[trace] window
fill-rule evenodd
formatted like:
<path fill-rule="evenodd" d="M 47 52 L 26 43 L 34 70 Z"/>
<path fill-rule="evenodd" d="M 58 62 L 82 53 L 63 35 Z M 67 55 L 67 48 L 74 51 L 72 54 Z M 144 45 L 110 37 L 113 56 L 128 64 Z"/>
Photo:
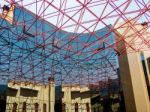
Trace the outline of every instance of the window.
<path fill-rule="evenodd" d="M 62 103 L 62 112 L 65 112 L 66 111 L 66 107 L 65 103 Z"/>
<path fill-rule="evenodd" d="M 100 112 L 100 108 L 101 107 L 97 106 L 97 112 Z"/>
<path fill-rule="evenodd" d="M 86 103 L 86 108 L 87 112 L 91 112 L 90 111 L 89 103 Z"/>
<path fill-rule="evenodd" d="M 75 103 L 75 112 L 78 112 L 78 103 Z"/>
<path fill-rule="evenodd" d="M 13 107 L 12 112 L 17 112 L 17 105 L 19 105 L 15 102 L 14 104 L 13 102 Z"/>
<path fill-rule="evenodd" d="M 26 112 L 26 102 L 23 102 L 22 112 Z"/>
<path fill-rule="evenodd" d="M 93 108 L 94 112 L 96 112 L 96 107 Z"/>
<path fill-rule="evenodd" d="M 46 104 L 44 102 L 43 107 L 43 112 L 46 112 Z"/>
<path fill-rule="evenodd" d="M 140 54 L 141 60 L 142 65 L 145 78 L 147 88 L 149 96 L 150 99 L 150 93 L 149 84 L 149 80 L 146 66 L 145 62 L 145 58 L 143 53 Z"/>
<path fill-rule="evenodd" d="M 35 112 L 38 112 L 39 104 L 37 103 L 33 104 L 35 105 Z"/>
<path fill-rule="evenodd" d="M 150 56 L 148 59 L 147 57 L 148 69 L 150 73 Z"/>

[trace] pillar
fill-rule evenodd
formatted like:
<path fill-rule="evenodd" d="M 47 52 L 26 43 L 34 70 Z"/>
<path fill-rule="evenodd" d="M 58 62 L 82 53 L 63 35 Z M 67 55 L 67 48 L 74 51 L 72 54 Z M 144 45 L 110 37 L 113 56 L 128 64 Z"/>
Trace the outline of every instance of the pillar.
<path fill-rule="evenodd" d="M 123 49 L 125 48 L 126 51 L 118 57 L 119 62 L 120 74 L 121 82 L 123 90 L 124 98 L 125 98 L 125 102 L 126 112 L 150 112 L 150 105 L 148 93 L 146 82 L 142 65 L 141 60 L 140 53 L 138 52 L 128 53 L 128 51 L 131 51 L 131 48 L 128 48 L 124 42 L 124 41 L 120 41 L 120 42 L 121 43 L 117 44 L 117 48 L 119 52 Z M 117 36 L 122 36 L 120 34 L 118 35 L 118 33 Z M 127 40 L 126 40 L 127 43 L 129 41 Z M 120 37 L 116 37 L 118 38 Z"/>
<path fill-rule="evenodd" d="M 54 78 L 50 78 L 48 79 L 49 81 L 49 97 L 48 95 L 49 101 L 49 107 L 48 112 L 54 112 L 55 100 L 55 85 Z"/>

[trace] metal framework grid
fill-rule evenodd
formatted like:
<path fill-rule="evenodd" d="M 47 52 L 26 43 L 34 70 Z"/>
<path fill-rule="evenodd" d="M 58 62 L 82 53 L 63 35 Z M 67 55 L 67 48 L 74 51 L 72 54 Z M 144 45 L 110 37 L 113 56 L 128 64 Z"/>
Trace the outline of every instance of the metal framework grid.
<path fill-rule="evenodd" d="M 125 49 L 131 49 L 131 52 L 137 52 L 141 50 L 149 50 L 150 45 L 150 41 L 148 41 L 143 37 L 144 33 L 140 32 L 135 26 L 142 22 L 145 22 L 142 24 L 148 26 L 144 29 L 149 29 L 150 16 L 149 15 L 150 6 L 150 2 L 143 0 L 126 0 L 122 1 L 114 0 L 73 0 L 71 4 L 76 3 L 76 5 L 72 7 L 68 6 L 69 0 L 61 0 L 56 3 L 56 0 L 31 0 L 30 3 L 26 3 L 26 0 L 10 0 L 8 7 L 15 7 L 13 12 L 13 22 L 11 23 L 6 20 L 5 17 L 0 19 L 0 51 L 0 72 L 1 76 L 9 75 L 9 79 L 24 81 L 31 81 L 37 83 L 42 83 L 46 84 L 48 81 L 48 77 L 52 77 L 55 78 L 56 84 L 77 84 L 81 85 L 94 84 L 104 80 L 107 81 L 110 79 L 116 79 L 118 74 L 117 70 L 118 68 L 117 56 L 126 54 Z M 124 24 L 130 24 L 130 28 L 125 31 L 121 35 L 120 40 L 116 40 L 117 36 L 116 35 L 117 30 L 121 29 Z M 126 32 L 132 29 L 134 31 L 134 35 L 128 43 L 126 40 Z M 115 46 L 121 42 L 125 42 L 128 48 L 124 48 L 119 52 Z M 138 43 L 139 47 L 134 47 L 132 42 L 141 39 L 140 43 Z M 55 19 L 53 24 L 47 21 Z M 72 29 L 72 32 L 67 32 L 66 29 Z M 123 24 L 119 25 L 122 21 Z M 2 12 L 4 8 L 1 8 Z"/>

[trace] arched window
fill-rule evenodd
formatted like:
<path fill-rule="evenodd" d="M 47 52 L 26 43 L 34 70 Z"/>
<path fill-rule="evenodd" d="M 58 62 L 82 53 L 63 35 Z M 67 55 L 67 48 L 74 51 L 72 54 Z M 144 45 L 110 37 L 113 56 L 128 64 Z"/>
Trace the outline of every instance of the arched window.
<path fill-rule="evenodd" d="M 91 112 L 90 111 L 89 103 L 86 103 L 86 108 L 87 112 Z"/>
<path fill-rule="evenodd" d="M 23 102 L 22 112 L 26 112 L 26 102 Z"/>
<path fill-rule="evenodd" d="M 37 103 L 33 104 L 35 105 L 35 112 L 38 112 L 39 104 Z"/>
<path fill-rule="evenodd" d="M 64 103 L 62 103 L 62 112 L 66 112 L 66 104 Z"/>
<path fill-rule="evenodd" d="M 43 105 L 43 112 L 47 112 L 46 109 L 47 111 L 46 107 L 47 109 L 45 102 Z"/>
<path fill-rule="evenodd" d="M 75 112 L 78 112 L 78 103 L 76 101 L 75 106 Z"/>
<path fill-rule="evenodd" d="M 15 102 L 14 101 L 13 106 L 12 112 L 17 112 L 17 108 L 18 104 Z"/>

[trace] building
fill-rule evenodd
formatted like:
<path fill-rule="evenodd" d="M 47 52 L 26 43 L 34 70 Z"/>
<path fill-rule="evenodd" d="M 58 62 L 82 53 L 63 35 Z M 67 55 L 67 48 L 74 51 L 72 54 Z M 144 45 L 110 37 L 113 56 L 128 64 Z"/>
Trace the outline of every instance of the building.
<path fill-rule="evenodd" d="M 41 112 L 54 112 L 55 98 L 55 86 L 54 81 L 51 80 L 47 85 L 38 84 L 30 82 L 25 82 L 13 81 L 9 81 L 7 91 L 6 111 L 7 112 Z"/>
<path fill-rule="evenodd" d="M 44 81 L 47 77 L 47 75 L 40 75 L 44 72 L 39 73 L 38 71 L 42 71 L 42 66 L 47 65 L 44 70 L 45 74 L 50 72 L 49 65 L 50 63 L 54 63 L 57 65 L 56 70 L 58 70 L 57 67 L 65 73 L 64 69 L 62 66 L 62 64 L 66 65 L 66 69 L 70 63 L 69 55 L 73 55 L 74 59 L 78 59 L 79 56 L 82 61 L 85 56 L 89 57 L 94 53 L 93 59 L 95 60 L 90 60 L 85 68 L 90 69 L 89 65 L 96 61 L 95 67 L 92 71 L 98 70 L 101 77 L 94 76 L 94 74 L 87 78 L 87 74 L 84 74 L 82 81 L 79 81 L 84 84 L 90 83 L 87 81 L 95 81 L 95 80 L 99 81 L 99 79 L 104 80 L 108 78 L 112 78 L 113 79 L 117 78 L 116 73 L 116 68 L 117 63 L 115 59 L 116 54 L 113 48 L 109 47 L 114 45 L 114 34 L 109 30 L 113 27 L 110 25 L 108 25 L 107 28 L 104 28 L 95 32 L 97 36 L 87 33 L 80 35 L 80 43 L 78 44 L 78 40 L 75 39 L 75 37 L 78 37 L 78 34 L 74 34 L 60 30 L 61 29 L 57 30 L 56 26 L 55 26 L 40 18 L 37 19 L 35 14 L 32 13 L 26 9 L 18 5 L 9 7 L 5 6 L 3 8 L 4 12 L 1 16 L 2 28 L 1 32 L 4 39 L 2 42 L 8 39 L 6 42 L 9 46 L 2 47 L 3 54 L 10 54 L 9 48 L 13 47 L 11 48 L 13 53 L 11 59 L 11 64 L 9 70 L 14 72 L 17 68 L 21 71 L 22 69 L 26 71 L 26 69 L 33 70 L 31 76 L 31 72 L 19 73 L 22 75 L 23 74 L 31 80 L 34 74 L 44 77 L 39 77 L 33 80 L 39 80 L 40 78 Z M 54 107 L 53 100 L 50 104 L 52 104 L 50 107 L 49 104 L 44 105 L 48 99 L 54 99 L 50 97 L 45 97 L 41 98 L 42 95 L 49 95 L 47 86 L 44 90 L 44 86 L 38 85 L 40 84 L 35 85 L 29 82 L 25 82 L 21 81 L 21 82 L 9 83 L 9 89 L 7 100 L 8 105 L 6 109 L 8 110 L 15 109 L 13 110 L 25 108 L 29 111 L 33 109 L 42 110 L 47 109 L 52 112 L 54 111 L 53 107 Z M 78 85 L 63 85 L 62 90 L 62 95 L 63 110 L 68 111 L 75 111 L 75 112 L 83 110 L 84 111 L 91 112 L 90 91 L 88 87 L 81 87 Z M 79 66 L 75 67 L 73 63 L 72 65 L 73 71 L 70 75 L 79 75 L 78 70 Z M 85 54 L 81 54 L 76 47 L 79 46 L 86 51 L 92 51 L 91 54 L 85 52 Z M 74 79 L 70 79 L 65 77 L 64 79 L 70 80 L 69 82 L 76 80 L 80 80 L 78 78 Z M 19 77 L 21 76 L 13 72 L 11 76 Z M 71 40 L 75 40 L 75 41 L 71 41 L 69 48 L 65 45 Z M 34 100 L 34 97 L 42 100 L 43 103 L 37 101 L 39 100 Z M 31 66 L 31 62 L 30 58 L 36 62 Z M 88 45 L 94 43 L 92 42 L 96 43 L 91 47 L 87 47 Z M 46 51 L 44 56 L 40 54 L 44 50 Z M 32 101 L 30 108 L 27 108 L 27 105 Z M 20 61 L 21 60 L 23 66 L 18 66 Z M 41 66 L 36 66 L 36 64 L 41 62 Z M 52 61 L 54 60 L 63 61 L 57 64 L 57 61 Z M 86 46 L 83 46 L 81 43 L 85 43 Z M 104 71 L 99 71 L 102 67 Z M 29 96 L 25 96 L 27 91 Z M 3 61 L 7 60 L 4 56 Z M 78 52 L 75 56 L 74 52 Z M 98 39 L 101 41 L 96 40 L 98 35 Z M 86 61 L 83 65 L 86 65 Z M 43 94 L 42 91 L 46 91 Z M 21 95 L 21 101 L 19 99 Z M 29 58 L 25 57 L 32 56 Z M 64 42 L 64 37 L 66 39 Z M 107 42 L 105 44 L 104 40 Z M 73 47 L 76 49 L 71 49 Z M 101 66 L 99 64 L 102 62 Z M 30 99 L 26 101 L 25 99 Z M 30 93 L 35 93 L 33 94 L 29 94 Z M 15 102 L 13 102 L 15 98 Z M 53 55 L 49 54 L 55 54 Z M 96 68 L 99 67 L 99 69 Z"/>
<path fill-rule="evenodd" d="M 63 85 L 62 88 L 62 98 L 63 108 L 62 106 L 63 112 L 91 112 L 91 98 L 90 89 L 87 87 L 82 87 L 79 85 Z"/>
<path fill-rule="evenodd" d="M 90 88 L 92 92 L 91 102 L 92 108 L 92 112 L 117 112 L 115 111 L 120 112 L 125 112 L 124 106 L 125 108 L 124 102 L 123 104 L 124 100 L 122 94 L 122 90 L 119 83 L 121 82 L 117 79 L 110 79 L 106 81 L 99 81 L 99 84 L 95 85 L 90 85 Z M 97 94 L 93 95 L 93 93 L 96 93 L 97 91 Z"/>
<path fill-rule="evenodd" d="M 35 14 L 17 4 L 16 4 L 9 7 L 4 5 L 3 12 L 0 19 L 2 30 L 0 30 L 2 42 L 5 42 L 10 45 L 2 44 L 6 47 L 1 47 L 3 54 L 8 54 L 8 55 L 12 53 L 11 61 L 10 65 L 5 64 L 5 70 L 8 66 L 10 71 L 16 71 L 11 73 L 11 77 L 17 77 L 20 82 L 10 82 L 8 85 L 8 90 L 10 91 L 7 97 L 7 104 L 6 109 L 12 111 L 12 109 L 19 111 L 24 110 L 30 111 L 36 109 L 40 111 L 42 110 L 48 109 L 47 111 L 53 112 L 54 103 L 52 106 L 48 106 L 49 104 L 44 105 L 48 100 L 53 98 L 47 96 L 49 94 L 48 87 L 50 85 L 43 86 L 45 85 L 31 83 L 30 81 L 21 81 L 25 75 L 26 79 L 25 80 L 36 78 L 33 80 L 39 80 L 44 81 L 49 76 L 46 74 L 51 72 L 49 66 L 52 63 L 57 65 L 56 70 L 59 70 L 66 75 L 62 75 L 62 78 L 67 82 L 69 79 L 69 82 L 79 82 L 79 67 L 81 66 L 75 66 L 75 64 L 70 62 L 69 55 L 72 55 L 74 59 L 84 60 L 85 56 L 88 58 L 92 56 L 93 60 L 86 61 L 81 64 L 86 65 L 86 70 L 81 72 L 85 73 L 83 76 L 82 81 L 80 81 L 81 84 L 89 84 L 89 81 L 94 81 L 90 83 L 95 83 L 95 80 L 99 81 L 103 77 L 102 81 L 108 78 L 104 76 L 109 76 L 109 78 L 117 78 L 116 71 L 115 72 L 116 64 L 116 55 L 115 51 L 111 47 L 114 43 L 114 35 L 110 30 L 113 26 L 109 25 L 105 28 L 95 31 L 96 35 L 91 34 L 87 33 L 79 34 L 77 33 L 75 34 L 58 29 L 57 27 L 40 18 L 37 19 Z M 82 87 L 78 85 L 70 84 L 68 85 L 62 85 L 62 91 L 59 93 L 62 93 L 62 110 L 71 112 L 73 111 L 78 112 L 91 112 L 91 98 L 90 89 L 87 87 Z M 93 68 L 91 65 L 96 62 L 94 69 L 91 71 L 98 71 L 99 78 L 95 75 L 87 75 L 87 70 Z M 71 66 L 73 69 L 70 75 L 74 75 L 74 78 L 67 77 L 66 70 L 63 69 Z M 84 49 L 84 53 L 78 51 L 78 46 Z M 6 62 L 8 56 L 2 58 Z M 35 74 L 43 77 L 34 77 Z M 79 39 L 81 43 L 79 43 L 76 37 L 81 39 Z M 28 70 L 33 72 L 23 72 Z M 56 78 L 61 77 L 56 74 Z M 104 44 L 104 40 L 108 42 Z M 85 42 L 85 46 L 81 45 Z M 41 55 L 45 50 L 45 54 Z M 104 57 L 107 57 L 107 61 L 106 61 Z M 29 96 L 26 96 L 26 91 Z M 11 53 L 10 52 L 10 48 L 12 48 Z M 46 96 L 42 97 L 44 93 Z M 91 44 L 92 46 L 86 47 Z M 40 63 L 38 66 L 35 64 Z M 53 53 L 55 55 L 49 55 Z M 31 58 L 25 58 L 29 56 Z M 77 51 L 78 53 L 73 54 Z M 87 51 L 92 52 L 88 53 Z M 34 63 L 31 61 L 34 60 Z M 57 62 L 61 61 L 61 63 Z M 44 68 L 44 72 L 42 68 Z M 42 103 L 39 101 L 43 101 Z M 59 60 L 57 61 L 53 60 Z M 103 70 L 100 69 L 103 68 Z M 34 99 L 40 99 L 38 100 Z"/>
<path fill-rule="evenodd" d="M 0 112 L 5 112 L 6 106 L 6 97 L 7 85 L 3 85 L 5 84 L 1 85 L 0 86 Z"/>
<path fill-rule="evenodd" d="M 149 63 L 150 55 L 150 51 L 148 50 L 150 46 L 150 34 L 148 30 L 148 23 L 143 23 L 141 24 L 135 21 L 131 20 L 124 22 L 123 24 L 122 22 L 116 33 L 116 40 L 121 42 L 117 44 L 117 50 L 123 54 L 118 57 L 119 63 L 120 74 L 121 82 L 122 86 L 125 100 L 126 111 L 129 112 L 150 112 L 150 104 L 149 95 L 150 79 L 149 81 L 150 74 L 149 69 L 150 71 L 150 61 Z"/>
<path fill-rule="evenodd" d="M 34 78 L 34 80 L 42 80 L 47 79 L 49 74 L 53 74 L 59 81 L 59 85 L 61 82 L 58 78 L 62 76 L 64 83 L 72 82 L 77 83 L 82 83 L 82 85 L 99 81 L 100 79 L 103 80 L 105 79 L 105 76 L 111 78 L 117 78 L 116 71 L 115 72 L 116 66 L 116 54 L 113 48 L 114 40 L 114 34 L 109 30 L 112 29 L 112 25 L 109 25 L 106 27 L 93 32 L 94 33 L 82 33 L 82 34 L 63 31 L 61 28 L 59 29 L 54 25 L 45 20 L 41 17 L 39 17 L 27 9 L 17 4 L 13 4 L 11 7 L 5 6 L 3 8 L 3 12 L 0 18 L 1 28 L 0 33 L 2 38 L 0 38 L 2 46 L 0 47 L 2 54 L 5 54 L 2 59 L 1 69 L 8 70 L 12 73 L 10 74 L 11 78 L 18 78 L 17 81 L 24 77 L 22 74 L 31 79 Z M 64 68 L 70 69 L 71 67 L 70 75 L 75 77 L 65 77 L 66 71 Z M 85 66 L 85 69 L 83 69 L 74 61 L 70 62 L 71 57 L 78 62 L 81 62 L 81 66 Z M 95 73 L 95 75 L 87 75 L 87 72 Z M 82 79 L 78 72 L 82 72 Z M 8 64 L 10 59 L 12 64 Z M 93 63 L 95 64 L 96 67 L 93 67 Z M 36 74 L 38 77 L 33 77 Z M 97 72 L 92 72 L 92 70 L 95 71 Z M 80 67 L 82 70 L 79 70 Z M 52 67 L 52 69 L 48 69 Z M 88 61 L 84 60 L 87 59 Z M 90 71 L 88 70 L 93 69 Z M 103 70 L 100 69 L 103 68 Z"/>

